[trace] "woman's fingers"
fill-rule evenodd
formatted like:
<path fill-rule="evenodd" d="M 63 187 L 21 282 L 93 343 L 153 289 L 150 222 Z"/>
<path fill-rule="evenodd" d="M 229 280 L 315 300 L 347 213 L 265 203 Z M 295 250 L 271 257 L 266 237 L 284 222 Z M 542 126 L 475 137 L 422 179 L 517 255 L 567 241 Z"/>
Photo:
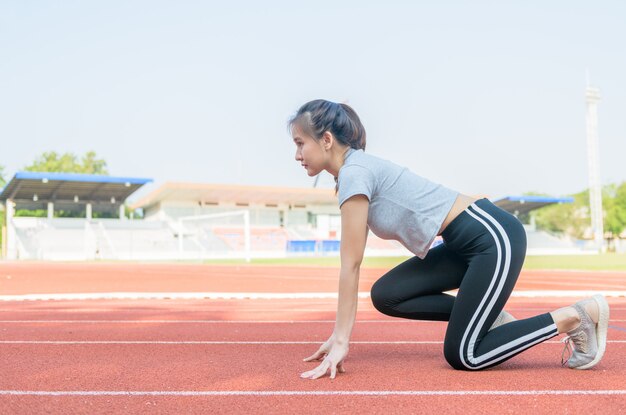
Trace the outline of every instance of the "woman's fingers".
<path fill-rule="evenodd" d="M 314 372 L 312 371 L 308 371 L 303 373 L 299 376 L 302 378 L 307 378 Z"/>
<path fill-rule="evenodd" d="M 301 374 L 301 378 L 317 379 L 327 374 L 330 368 L 330 378 L 335 379 L 337 373 L 345 373 L 345 369 L 342 362 L 336 365 L 329 360 L 324 360 L 318 367 L 310 371 L 305 372 Z"/>
<path fill-rule="evenodd" d="M 317 368 L 312 371 L 313 372 L 309 379 L 317 379 L 323 376 L 327 373 L 330 363 L 328 360 L 324 360 Z"/>
<path fill-rule="evenodd" d="M 322 360 L 322 363 L 314 369 L 300 374 L 301 378 L 313 379 L 317 379 L 325 375 L 330 371 L 330 378 L 334 380 L 338 373 L 345 373 L 345 369 L 343 365 L 343 362 L 348 353 L 348 348 L 341 346 L 333 346 L 331 350 L 328 350 L 323 344 L 318 351 L 311 356 L 303 360 L 305 361 Z"/>
<path fill-rule="evenodd" d="M 334 379 L 336 375 L 337 371 L 337 369 L 336 365 L 332 364 L 331 363 L 330 370 L 330 379 Z"/>
<path fill-rule="evenodd" d="M 304 361 L 320 360 L 324 358 L 325 357 L 327 353 L 327 349 L 323 345 L 318 349 L 319 350 L 309 357 L 304 359 Z"/>
<path fill-rule="evenodd" d="M 314 360 L 318 360 L 322 359 L 325 355 L 325 352 L 320 350 L 317 351 L 317 352 L 310 356 L 304 359 L 302 359 L 306 362 L 312 361 Z"/>
<path fill-rule="evenodd" d="M 323 361 L 319 366 L 312 370 L 305 372 L 301 374 L 301 378 L 316 379 L 325 374 L 327 370 L 327 361 Z"/>
<path fill-rule="evenodd" d="M 319 367 L 317 367 L 317 368 L 303 373 L 301 374 L 301 378 L 313 379 L 316 374 L 318 373 L 319 369 Z"/>
<path fill-rule="evenodd" d="M 336 377 L 336 373 L 345 373 L 345 369 L 343 365 L 343 361 L 340 361 L 336 366 L 336 371 L 334 365 L 335 364 L 331 365 L 331 374 L 330 378 L 333 379 Z"/>
<path fill-rule="evenodd" d="M 340 374 L 341 373 L 345 373 L 345 369 L 343 365 L 343 361 L 341 361 L 337 366 L 337 368 Z"/>

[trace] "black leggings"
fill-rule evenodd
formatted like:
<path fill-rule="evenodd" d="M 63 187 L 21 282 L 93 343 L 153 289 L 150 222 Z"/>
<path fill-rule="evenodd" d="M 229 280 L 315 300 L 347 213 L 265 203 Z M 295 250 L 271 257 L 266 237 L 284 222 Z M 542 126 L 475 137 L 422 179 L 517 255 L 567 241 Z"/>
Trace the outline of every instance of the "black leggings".
<path fill-rule="evenodd" d="M 526 252 L 526 235 L 522 224 L 512 215 L 496 206 L 485 198 L 475 202 L 455 218 L 442 233 L 443 243 L 431 249 L 423 260 L 417 257 L 412 258 L 397 266 L 379 279 L 371 289 L 372 302 L 380 312 L 392 316 L 420 320 L 449 321 L 444 342 L 444 356 L 454 369 L 477 370 L 497 365 L 525 350 L 558 334 L 557 327 L 549 313 L 522 320 L 518 320 L 488 331 L 510 296 L 522 267 Z M 456 297 L 443 292 L 458 288 Z"/>

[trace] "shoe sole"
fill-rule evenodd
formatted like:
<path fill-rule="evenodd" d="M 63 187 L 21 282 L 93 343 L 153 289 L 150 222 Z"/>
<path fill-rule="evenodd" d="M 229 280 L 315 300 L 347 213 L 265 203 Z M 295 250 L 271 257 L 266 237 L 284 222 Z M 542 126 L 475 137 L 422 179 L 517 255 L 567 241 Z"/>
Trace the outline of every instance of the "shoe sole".
<path fill-rule="evenodd" d="M 597 346 L 598 347 L 596 356 L 592 361 L 584 365 L 574 368 L 577 369 L 582 370 L 590 368 L 596 365 L 600 361 L 604 354 L 606 346 L 609 316 L 609 306 L 604 296 L 597 294 L 592 297 L 597 303 L 599 310 L 599 317 L 596 330 Z"/>

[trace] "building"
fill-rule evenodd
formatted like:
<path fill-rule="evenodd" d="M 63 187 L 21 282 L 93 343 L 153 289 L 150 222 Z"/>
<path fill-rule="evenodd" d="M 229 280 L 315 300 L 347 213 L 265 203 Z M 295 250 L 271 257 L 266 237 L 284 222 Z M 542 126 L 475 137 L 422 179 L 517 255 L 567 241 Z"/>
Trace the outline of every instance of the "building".
<path fill-rule="evenodd" d="M 143 213 L 143 221 L 125 217 L 124 208 L 127 198 L 152 179 L 69 174 L 20 172 L 15 175 L 0 192 L 0 200 L 6 207 L 4 257 L 10 259 L 75 260 L 115 259 L 120 260 L 158 260 L 225 258 L 278 257 L 294 255 L 338 255 L 341 234 L 340 212 L 333 189 L 300 188 L 186 183 L 166 183 L 130 205 L 133 210 L 140 209 Z M 518 216 L 551 203 L 572 203 L 571 198 L 551 198 L 531 196 L 509 196 L 492 200 L 497 205 Z M 525 226 L 529 237 L 529 253 L 573 253 L 581 250 L 571 244 L 535 230 L 532 223 Z M 383 256 L 412 255 L 399 242 L 380 239 L 369 232 L 365 256 Z M 29 216 L 14 214 L 25 208 L 35 213 Z"/>

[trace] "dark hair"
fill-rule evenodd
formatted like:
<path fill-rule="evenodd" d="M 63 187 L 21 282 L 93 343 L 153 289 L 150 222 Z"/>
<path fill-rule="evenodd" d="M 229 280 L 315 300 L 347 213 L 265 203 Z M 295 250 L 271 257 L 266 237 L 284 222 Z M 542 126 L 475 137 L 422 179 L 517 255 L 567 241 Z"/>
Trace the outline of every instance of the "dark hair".
<path fill-rule="evenodd" d="M 346 104 L 341 104 L 319 99 L 308 102 L 300 107 L 297 113 L 290 119 L 289 124 L 291 128 L 295 123 L 302 128 L 304 132 L 319 140 L 323 135 L 327 131 L 331 132 L 339 142 L 352 148 L 357 149 L 365 149 L 366 145 L 366 132 L 357 114 L 351 107 Z"/>

